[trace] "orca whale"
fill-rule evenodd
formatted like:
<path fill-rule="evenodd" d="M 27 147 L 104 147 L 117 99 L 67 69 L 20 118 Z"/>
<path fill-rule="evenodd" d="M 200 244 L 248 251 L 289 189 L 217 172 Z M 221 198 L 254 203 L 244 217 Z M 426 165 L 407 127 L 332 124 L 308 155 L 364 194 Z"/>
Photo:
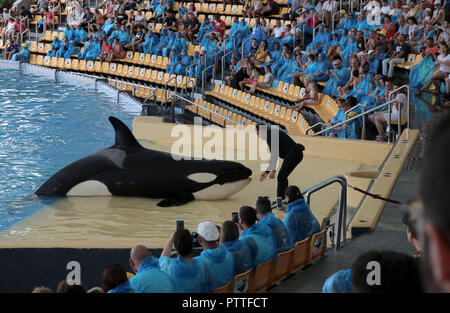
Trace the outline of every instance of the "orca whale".
<path fill-rule="evenodd" d="M 239 191 L 251 181 L 252 170 L 239 163 L 231 161 L 198 159 L 199 160 L 177 160 L 169 153 L 147 149 L 140 145 L 128 127 L 117 118 L 110 116 L 109 119 L 115 131 L 115 142 L 113 146 L 78 160 L 60 170 L 46 181 L 34 194 L 41 196 L 120 196 L 143 197 L 162 199 L 157 205 L 164 207 L 184 204 L 194 200 L 217 200 L 226 198 Z"/>

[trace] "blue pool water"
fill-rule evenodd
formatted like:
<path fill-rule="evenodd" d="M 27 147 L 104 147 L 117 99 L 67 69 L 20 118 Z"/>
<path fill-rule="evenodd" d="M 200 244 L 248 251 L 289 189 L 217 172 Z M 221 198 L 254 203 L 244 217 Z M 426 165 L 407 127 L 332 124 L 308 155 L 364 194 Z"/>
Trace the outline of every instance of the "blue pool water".
<path fill-rule="evenodd" d="M 128 111 L 104 94 L 65 84 L 57 84 L 45 78 L 29 75 L 20 75 L 18 71 L 10 70 L 0 70 L 0 226 L 0 230 L 4 229 L 32 214 L 44 206 L 49 200 L 43 200 L 31 195 L 43 183 L 58 170 L 76 160 L 87 155 L 111 146 L 114 142 L 114 131 L 108 120 L 108 115 L 113 115 L 122 120 L 130 127 L 135 114 Z"/>

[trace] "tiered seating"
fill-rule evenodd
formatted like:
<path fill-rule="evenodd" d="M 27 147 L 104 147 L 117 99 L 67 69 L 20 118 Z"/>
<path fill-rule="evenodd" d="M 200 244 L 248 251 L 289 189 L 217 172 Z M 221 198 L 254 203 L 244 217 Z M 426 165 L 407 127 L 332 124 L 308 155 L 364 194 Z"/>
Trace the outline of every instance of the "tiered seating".
<path fill-rule="evenodd" d="M 276 263 L 272 260 L 258 265 L 254 271 L 250 270 L 244 273 L 235 276 L 233 282 L 216 289 L 215 293 L 231 292 L 244 293 L 261 292 L 267 289 L 285 279 L 299 270 L 305 268 L 324 256 L 327 248 L 327 227 L 311 237 L 296 243 L 293 249 L 278 254 Z M 320 244 L 319 238 L 322 240 Z"/>
<path fill-rule="evenodd" d="M 187 89 L 194 88 L 197 79 L 181 75 L 170 74 L 160 71 L 144 68 L 137 66 L 131 66 L 120 64 L 113 62 L 88 61 L 75 59 L 68 59 L 44 56 L 42 55 L 32 55 L 30 59 L 31 64 L 39 65 L 49 67 L 58 68 L 62 70 L 69 70 L 79 72 L 83 72 L 94 73 L 102 75 L 107 75 L 125 78 L 125 79 L 145 82 L 164 86 L 168 81 L 167 86 L 171 87 L 175 87 L 175 83 L 179 89 L 180 88 L 185 85 L 188 80 L 193 82 L 187 85 Z"/>
<path fill-rule="evenodd" d="M 198 106 L 191 104 L 193 105 L 186 106 L 186 110 L 187 109 L 195 114 L 204 118 L 218 125 L 223 126 L 231 125 L 232 126 L 240 126 L 244 127 L 251 126 L 256 126 L 256 123 L 237 113 L 228 110 L 196 97 L 195 102 Z M 228 120 L 233 120 L 236 124 L 233 123 Z M 216 114 L 209 112 L 211 111 L 215 112 Z"/>
<path fill-rule="evenodd" d="M 257 88 L 258 91 L 263 93 L 283 99 L 292 102 L 300 98 L 305 94 L 306 90 L 298 86 L 280 81 L 279 80 L 277 88 Z M 337 102 L 327 95 L 319 94 L 319 105 L 305 105 L 314 110 L 322 119 L 322 120 L 327 122 L 335 116 L 339 109 Z M 262 81 L 264 78 L 261 74 L 258 81 Z"/>
<path fill-rule="evenodd" d="M 160 88 L 156 88 L 144 86 L 135 86 L 137 85 L 119 81 L 109 80 L 109 84 L 119 90 L 124 91 L 129 91 L 133 97 L 139 98 L 144 100 L 149 99 L 153 100 L 153 96 L 152 91 L 155 90 L 156 101 L 160 103 L 164 102 L 170 98 L 171 92 L 167 92 L 167 97 L 165 90 Z"/>
<path fill-rule="evenodd" d="M 263 99 L 230 87 L 216 83 L 215 88 L 211 91 L 206 93 L 208 94 L 228 103 L 229 103 L 238 108 L 242 109 L 276 124 L 282 125 L 287 129 L 289 133 L 298 134 L 305 134 L 309 125 L 302 115 L 299 113 L 283 106 L 278 105 L 268 100 Z"/>

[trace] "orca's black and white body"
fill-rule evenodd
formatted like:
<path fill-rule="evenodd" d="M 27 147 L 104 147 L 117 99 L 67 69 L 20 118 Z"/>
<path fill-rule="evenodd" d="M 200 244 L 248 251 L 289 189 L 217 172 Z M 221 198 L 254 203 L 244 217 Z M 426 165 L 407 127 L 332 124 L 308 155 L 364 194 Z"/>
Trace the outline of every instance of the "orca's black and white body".
<path fill-rule="evenodd" d="M 111 147 L 81 159 L 60 170 L 44 183 L 35 193 L 40 196 L 125 196 L 159 198 L 164 199 L 157 204 L 161 206 L 167 206 L 180 205 L 193 200 L 216 200 L 226 198 L 239 191 L 247 185 L 251 180 L 252 171 L 238 162 L 215 160 L 177 160 L 169 153 L 147 149 L 141 146 L 126 125 L 115 117 L 108 117 L 115 130 L 115 144 Z"/>

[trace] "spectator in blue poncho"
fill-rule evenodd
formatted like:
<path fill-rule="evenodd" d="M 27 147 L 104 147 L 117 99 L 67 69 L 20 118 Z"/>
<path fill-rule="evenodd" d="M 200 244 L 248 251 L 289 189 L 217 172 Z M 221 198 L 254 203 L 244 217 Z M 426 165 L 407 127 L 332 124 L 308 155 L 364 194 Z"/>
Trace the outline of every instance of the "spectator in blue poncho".
<path fill-rule="evenodd" d="M 355 119 L 343 125 L 334 128 L 325 132 L 325 135 L 333 137 L 344 138 L 359 139 L 360 129 L 360 123 L 359 119 Z M 330 121 L 329 125 L 323 127 L 325 128 L 337 124 L 346 120 L 345 113 L 351 109 L 356 103 L 356 98 L 352 97 L 348 97 L 345 101 L 338 101 L 339 105 L 339 109 L 336 115 Z M 350 118 L 361 112 L 360 110 L 349 112 L 347 119 Z M 347 130 L 347 138 L 346 135 L 346 128 Z"/>
<path fill-rule="evenodd" d="M 222 225 L 220 233 L 220 247 L 224 247 L 233 256 L 234 262 L 234 276 L 245 272 L 252 268 L 252 256 L 249 247 L 245 241 L 239 239 L 239 229 L 235 221 L 225 221 Z M 253 239 L 248 238 L 249 241 Z"/>
<path fill-rule="evenodd" d="M 158 45 L 159 41 L 159 37 L 150 30 L 149 30 L 146 35 L 144 43 L 140 44 L 138 48 L 140 49 L 138 50 L 146 54 L 152 54 L 155 47 Z"/>
<path fill-rule="evenodd" d="M 75 33 L 75 39 L 73 40 L 75 44 L 82 43 L 86 41 L 87 39 L 87 34 L 85 30 L 79 24 L 76 28 Z"/>
<path fill-rule="evenodd" d="M 92 42 L 92 46 L 86 54 L 84 59 L 90 61 L 95 61 L 100 55 L 102 50 L 102 46 L 98 38 L 99 37 L 94 37 Z"/>
<path fill-rule="evenodd" d="M 29 61 L 31 54 L 31 53 L 26 42 L 21 44 L 22 49 L 21 51 L 12 55 L 11 60 L 14 61 Z"/>
<path fill-rule="evenodd" d="M 186 229 L 175 231 L 166 244 L 159 260 L 159 264 L 162 271 L 166 272 L 171 278 L 174 284 L 176 292 L 189 293 L 203 293 L 208 292 L 208 281 L 210 281 L 207 270 L 204 264 L 192 257 L 192 252 L 193 246 L 191 233 Z M 170 257 L 172 245 L 174 245 L 178 255 L 175 259 Z"/>
<path fill-rule="evenodd" d="M 233 280 L 234 276 L 234 260 L 232 254 L 229 252 L 222 246 L 218 247 L 219 235 L 219 229 L 211 222 L 206 221 L 199 224 L 198 227 L 198 241 L 203 249 L 200 256 L 193 258 L 203 264 L 209 273 L 208 274 L 209 279 L 208 282 L 208 289 L 211 293 L 217 288 L 225 285 Z"/>
<path fill-rule="evenodd" d="M 206 34 L 207 34 L 213 31 L 213 28 L 214 26 L 210 19 L 207 16 L 204 21 L 201 24 L 199 30 L 197 34 L 197 41 L 202 42 L 202 41 Z"/>
<path fill-rule="evenodd" d="M 273 50 L 269 51 L 270 58 L 268 61 L 268 62 L 263 63 L 259 66 L 262 68 L 266 67 L 268 65 L 272 66 L 274 63 L 280 59 L 282 51 L 280 47 L 280 43 L 279 42 L 275 42 Z"/>
<path fill-rule="evenodd" d="M 283 221 L 286 225 L 288 229 L 293 247 L 298 242 L 310 237 L 314 234 L 320 232 L 320 227 L 319 223 L 311 211 L 302 194 L 297 186 L 289 186 L 286 190 L 285 195 L 285 199 L 288 205 L 282 210 L 286 212 L 286 215 Z"/>
<path fill-rule="evenodd" d="M 53 43 L 52 41 L 51 47 L 47 54 L 47 56 L 54 57 L 59 48 L 61 44 L 61 40 L 56 36 L 53 36 Z"/>
<path fill-rule="evenodd" d="M 120 41 L 119 37 L 121 30 L 120 31 L 120 26 L 119 24 L 115 24 L 113 29 L 108 39 L 108 43 L 111 45 L 113 45 L 115 37 L 116 39 L 117 37 Z"/>
<path fill-rule="evenodd" d="M 130 266 L 136 274 L 136 275 L 129 279 L 130 285 L 136 293 L 173 293 L 175 290 L 172 280 L 168 274 L 160 270 L 158 258 L 154 257 L 150 251 L 148 251 L 146 247 L 142 245 L 135 245 L 130 252 L 130 258 L 129 260 Z"/>
<path fill-rule="evenodd" d="M 72 41 L 71 40 L 66 51 L 63 56 L 66 59 L 70 59 L 73 55 L 77 55 L 79 53 L 77 48 L 74 42 Z"/>
<path fill-rule="evenodd" d="M 69 46 L 69 41 L 67 36 L 64 36 L 60 46 L 55 56 L 59 58 L 62 58 L 66 52 Z"/>
<path fill-rule="evenodd" d="M 169 31 L 168 34 L 168 40 L 166 45 L 162 49 L 162 56 L 164 57 L 168 57 L 172 49 L 178 49 L 175 42 L 176 37 L 174 33 L 175 32 Z"/>
<path fill-rule="evenodd" d="M 79 59 L 85 59 L 86 55 L 92 47 L 92 36 L 90 35 L 88 39 L 85 43 L 83 47 L 77 55 Z"/>
<path fill-rule="evenodd" d="M 68 25 L 67 23 L 66 28 L 63 32 L 63 37 L 66 36 L 68 40 L 74 40 L 75 38 L 75 31 L 71 28 L 69 24 Z"/>
<path fill-rule="evenodd" d="M 130 283 L 128 280 L 126 272 L 123 267 L 119 264 L 115 264 L 105 267 L 103 273 L 102 288 L 105 293 L 134 293 L 134 291 L 130 285 Z"/>
<path fill-rule="evenodd" d="M 274 255 L 274 261 L 278 253 L 284 252 L 289 250 L 292 248 L 292 244 L 288 230 L 285 224 L 278 218 L 272 213 L 271 204 L 268 197 L 258 197 L 255 208 L 258 220 L 259 220 L 258 224 L 263 224 L 267 225 L 271 229 L 276 248 Z"/>
<path fill-rule="evenodd" d="M 274 62 L 271 66 L 272 70 L 272 74 L 275 76 L 277 73 L 279 68 L 286 62 L 287 62 L 287 53 L 291 52 L 290 51 L 289 45 L 285 44 L 287 45 L 283 45 L 283 49 L 281 53 L 281 55 L 278 60 Z"/>
<path fill-rule="evenodd" d="M 180 56 L 177 54 L 175 49 L 172 49 L 169 55 L 169 62 L 166 66 L 166 73 L 173 74 L 175 73 L 175 69 L 178 64 L 180 60 Z"/>
<path fill-rule="evenodd" d="M 323 293 L 352 293 L 352 282 L 351 278 L 352 274 L 351 268 L 346 270 L 341 270 L 335 273 L 328 278 L 325 282 L 323 286 Z"/>
<path fill-rule="evenodd" d="M 113 17 L 110 17 L 105 23 L 102 27 L 102 29 L 106 34 L 108 36 L 110 35 L 114 28 L 116 24 Z"/>
<path fill-rule="evenodd" d="M 240 208 L 239 217 L 239 225 L 241 229 L 241 235 L 240 239 L 247 243 L 251 252 L 253 269 L 255 269 L 257 265 L 268 261 L 273 258 L 276 248 L 272 235 L 271 229 L 267 225 L 261 224 L 255 224 L 257 220 L 255 209 L 246 205 Z"/>
<path fill-rule="evenodd" d="M 131 38 L 129 33 L 127 30 L 125 25 L 121 25 L 120 27 L 120 31 L 118 34 L 119 44 L 123 46 L 127 45 L 131 42 Z"/>
<path fill-rule="evenodd" d="M 338 56 L 333 59 L 333 69 L 328 70 L 327 73 L 330 79 L 329 79 L 324 88 L 323 93 L 330 96 L 335 97 L 339 97 L 339 95 L 337 87 L 345 85 L 349 79 L 351 74 L 350 70 L 342 65 L 342 59 Z"/>
<path fill-rule="evenodd" d="M 180 57 L 178 63 L 175 68 L 174 72 L 178 75 L 182 75 L 185 76 L 186 74 L 186 70 L 188 65 L 189 66 L 191 62 L 191 57 L 187 54 L 185 50 L 181 50 L 180 53 Z"/>

